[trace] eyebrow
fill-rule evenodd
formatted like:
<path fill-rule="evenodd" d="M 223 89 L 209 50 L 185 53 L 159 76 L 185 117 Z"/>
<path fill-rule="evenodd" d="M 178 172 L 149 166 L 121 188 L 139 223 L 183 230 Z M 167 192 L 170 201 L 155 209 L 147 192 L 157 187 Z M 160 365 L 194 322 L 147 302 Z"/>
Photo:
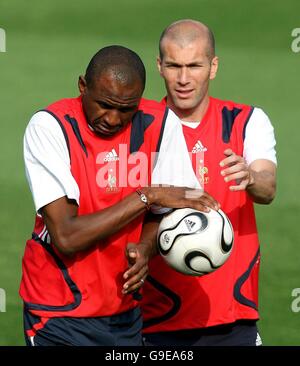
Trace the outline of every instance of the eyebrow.
<path fill-rule="evenodd" d="M 173 61 L 165 61 L 165 64 L 168 66 L 176 66 L 180 67 L 187 66 L 187 67 L 194 66 L 200 66 L 204 65 L 204 62 L 202 61 L 195 61 L 185 64 L 181 64 L 177 62 Z"/>
<path fill-rule="evenodd" d="M 113 102 L 113 103 L 101 100 L 95 100 L 96 102 L 97 103 L 102 105 L 108 109 L 111 108 L 128 109 L 137 107 L 138 103 L 125 104 L 121 104 Z"/>

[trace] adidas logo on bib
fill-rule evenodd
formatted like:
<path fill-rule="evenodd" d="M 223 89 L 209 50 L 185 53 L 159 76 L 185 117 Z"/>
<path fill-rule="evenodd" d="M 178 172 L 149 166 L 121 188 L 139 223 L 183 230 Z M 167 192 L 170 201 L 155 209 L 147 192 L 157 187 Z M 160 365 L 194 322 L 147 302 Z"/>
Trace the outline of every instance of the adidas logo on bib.
<path fill-rule="evenodd" d="M 192 152 L 193 154 L 201 152 L 203 152 L 207 151 L 207 148 L 203 146 L 203 145 L 199 139 L 194 146 L 192 150 Z"/>
<path fill-rule="evenodd" d="M 118 161 L 119 159 L 119 158 L 114 148 L 113 150 L 112 148 L 111 152 L 110 152 L 105 156 L 104 161 L 105 162 L 114 161 Z"/>

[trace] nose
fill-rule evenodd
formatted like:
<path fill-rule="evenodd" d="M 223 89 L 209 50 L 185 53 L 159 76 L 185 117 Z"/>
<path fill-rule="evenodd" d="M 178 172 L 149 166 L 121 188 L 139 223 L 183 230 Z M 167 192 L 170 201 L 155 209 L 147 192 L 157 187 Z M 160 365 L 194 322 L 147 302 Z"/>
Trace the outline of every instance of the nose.
<path fill-rule="evenodd" d="M 116 127 L 120 125 L 121 125 L 121 120 L 120 115 L 118 110 L 112 109 L 111 110 L 107 110 L 104 116 L 104 121 L 111 127 Z"/>
<path fill-rule="evenodd" d="M 182 67 L 179 69 L 178 76 L 178 83 L 182 85 L 184 85 L 188 84 L 189 80 L 188 82 L 188 69 L 186 67 Z"/>

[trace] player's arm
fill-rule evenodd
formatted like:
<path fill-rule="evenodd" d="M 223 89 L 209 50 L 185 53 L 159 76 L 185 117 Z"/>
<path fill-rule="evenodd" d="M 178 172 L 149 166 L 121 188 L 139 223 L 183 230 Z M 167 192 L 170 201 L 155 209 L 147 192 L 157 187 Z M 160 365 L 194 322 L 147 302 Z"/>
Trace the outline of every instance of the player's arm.
<path fill-rule="evenodd" d="M 275 196 L 276 190 L 276 158 L 274 129 L 267 115 L 260 108 L 254 108 L 253 112 L 246 127 L 245 134 L 244 147 L 243 156 L 240 156 L 230 149 L 224 151 L 225 158 L 220 162 L 221 168 L 221 174 L 223 175 L 225 182 L 230 182 L 229 190 L 234 191 L 246 190 L 255 203 L 267 204 L 271 203 Z"/>
<path fill-rule="evenodd" d="M 253 198 L 254 202 L 263 204 L 267 204 L 271 203 L 275 196 L 276 190 L 276 165 L 272 162 L 268 160 L 256 160 L 249 165 L 249 174 L 250 176 L 249 183 L 246 189 L 249 195 Z"/>
<path fill-rule="evenodd" d="M 145 218 L 142 232 L 139 244 L 129 243 L 126 249 L 126 254 L 128 261 L 129 269 L 125 272 L 123 276 L 126 281 L 124 284 L 123 293 L 133 292 L 142 286 L 141 279 L 145 280 L 148 273 L 148 261 L 154 256 L 158 253 L 157 248 L 157 231 L 161 220 L 163 216 L 161 215 L 155 215 L 151 213 L 148 213 Z"/>
<path fill-rule="evenodd" d="M 53 244 L 64 254 L 71 255 L 77 252 L 89 249 L 93 245 L 99 241 L 107 238 L 117 232 L 127 224 L 145 211 L 145 206 L 140 200 L 137 194 L 127 197 L 119 203 L 115 205 L 92 214 L 78 216 L 78 207 L 75 201 L 69 199 L 65 196 L 50 203 L 41 209 L 42 214 Z"/>
<path fill-rule="evenodd" d="M 78 216 L 78 206 L 73 200 L 69 200 L 66 196 L 60 198 L 44 206 L 41 210 L 47 228 L 53 243 L 62 253 L 69 255 L 88 249 L 97 242 L 103 240 L 116 233 L 130 222 L 147 210 L 146 206 L 137 193 L 133 193 L 115 205 L 92 214 Z M 190 190 L 186 188 L 164 187 L 149 187 L 141 189 L 148 199 L 149 205 L 154 204 L 172 208 L 191 207 L 200 210 L 205 211 L 209 210 L 209 207 L 216 209 L 219 205 L 212 197 L 203 192 L 196 195 L 187 194 L 187 192 L 198 192 L 195 190 Z"/>
<path fill-rule="evenodd" d="M 247 192 L 252 198 L 254 202 L 262 204 L 267 204 L 271 203 L 275 196 L 276 190 L 276 166 L 272 161 L 264 159 L 259 159 L 254 161 L 248 166 L 244 158 L 234 153 L 231 149 L 226 149 L 224 153 L 226 157 L 220 164 L 224 169 L 220 172 L 224 177 L 225 182 L 233 182 L 235 183 L 229 186 L 230 191 L 237 191 L 246 190 Z"/>

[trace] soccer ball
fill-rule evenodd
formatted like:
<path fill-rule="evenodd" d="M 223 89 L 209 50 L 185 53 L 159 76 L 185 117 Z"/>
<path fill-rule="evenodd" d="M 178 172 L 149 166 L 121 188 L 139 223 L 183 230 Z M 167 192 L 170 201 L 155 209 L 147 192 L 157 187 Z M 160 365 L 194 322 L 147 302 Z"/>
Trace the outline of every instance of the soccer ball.
<path fill-rule="evenodd" d="M 213 272 L 224 264 L 230 255 L 233 245 L 234 236 L 232 226 L 228 218 L 222 210 L 212 210 L 208 213 L 202 212 L 189 208 L 185 208 L 175 210 L 163 218 L 159 226 L 157 237 L 158 248 L 161 255 L 168 264 L 176 270 L 186 275 L 199 276 Z"/>

